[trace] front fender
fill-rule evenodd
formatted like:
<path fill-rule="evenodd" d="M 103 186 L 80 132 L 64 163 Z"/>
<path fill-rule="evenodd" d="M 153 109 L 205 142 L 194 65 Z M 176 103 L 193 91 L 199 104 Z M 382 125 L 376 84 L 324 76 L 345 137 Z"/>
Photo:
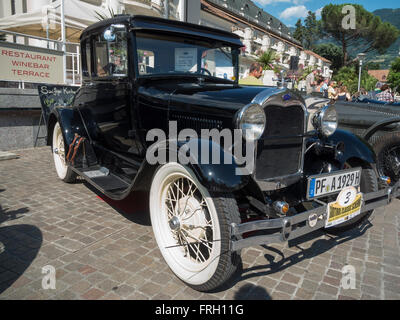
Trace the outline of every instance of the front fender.
<path fill-rule="evenodd" d="M 162 152 L 166 152 L 166 162 L 174 161 L 187 166 L 193 171 L 197 178 L 203 186 L 210 190 L 218 192 L 231 192 L 241 189 L 249 183 L 251 176 L 247 174 L 243 175 L 239 174 L 241 171 L 241 166 L 236 162 L 234 157 L 230 153 L 225 151 L 222 146 L 212 141 L 199 139 L 192 139 L 188 142 L 184 141 L 176 141 L 170 140 L 157 143 L 149 148 L 145 158 L 149 161 L 149 155 L 154 153 L 156 149 L 158 155 Z M 155 165 L 153 159 L 149 164 Z M 218 159 L 221 161 L 214 161 Z"/>
<path fill-rule="evenodd" d="M 51 137 L 55 123 L 59 122 L 61 129 L 62 129 L 64 141 L 67 147 L 71 144 L 73 140 L 76 133 L 81 136 L 85 137 L 87 136 L 84 125 L 81 118 L 79 114 L 75 109 L 68 107 L 55 107 L 52 111 L 49 117 L 47 132 L 48 132 L 48 144 L 51 144 Z"/>
<path fill-rule="evenodd" d="M 331 145 L 337 145 L 342 142 L 344 145 L 344 150 L 336 154 L 336 159 L 343 167 L 344 163 L 351 159 L 357 159 L 361 160 L 370 164 L 376 164 L 376 157 L 375 153 L 369 143 L 363 139 L 357 136 L 350 132 L 341 129 L 337 129 L 335 133 L 329 137 L 324 141 Z"/>

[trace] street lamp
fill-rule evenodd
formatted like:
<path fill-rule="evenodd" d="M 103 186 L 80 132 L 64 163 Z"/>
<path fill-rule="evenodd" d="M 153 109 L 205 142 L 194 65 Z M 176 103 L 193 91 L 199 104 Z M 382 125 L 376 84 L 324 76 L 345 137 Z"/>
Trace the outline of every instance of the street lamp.
<path fill-rule="evenodd" d="M 366 54 L 364 53 L 359 53 L 357 56 L 357 57 L 359 61 L 359 70 L 358 87 L 358 92 L 360 91 L 361 79 L 361 74 L 363 59 L 365 58 Z"/>

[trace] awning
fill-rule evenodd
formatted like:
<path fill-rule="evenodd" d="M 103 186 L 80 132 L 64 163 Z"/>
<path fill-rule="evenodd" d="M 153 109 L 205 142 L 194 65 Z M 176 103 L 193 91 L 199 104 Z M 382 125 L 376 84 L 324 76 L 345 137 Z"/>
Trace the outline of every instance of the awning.
<path fill-rule="evenodd" d="M 61 40 L 61 0 L 58 0 L 41 9 L 27 13 L 13 15 L 0 19 L 0 29 L 10 31 L 46 38 L 46 28 L 42 21 L 46 20 L 51 21 L 51 27 L 49 31 L 49 38 L 53 40 Z M 99 21 L 96 12 L 104 16 L 110 16 L 109 10 L 78 0 L 69 0 L 64 2 L 66 33 L 67 42 L 79 42 L 80 35 L 83 29 L 92 24 Z M 136 6 L 134 10 L 134 14 L 152 15 L 156 15 L 149 6 Z"/>

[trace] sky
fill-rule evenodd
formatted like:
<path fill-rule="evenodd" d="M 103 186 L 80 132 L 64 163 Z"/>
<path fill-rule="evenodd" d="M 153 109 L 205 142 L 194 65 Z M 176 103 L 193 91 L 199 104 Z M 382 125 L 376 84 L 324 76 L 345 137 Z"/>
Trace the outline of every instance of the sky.
<path fill-rule="evenodd" d="M 400 3 L 396 0 L 363 0 L 355 1 L 349 0 L 339 1 L 331 0 L 333 1 L 321 0 L 252 0 L 267 12 L 280 19 L 285 24 L 288 26 L 294 26 L 298 19 L 306 17 L 309 10 L 317 13 L 317 18 L 320 19 L 320 12 L 325 5 L 330 4 L 354 3 L 363 5 L 365 9 L 372 12 L 377 9 L 388 8 L 400 8 Z"/>

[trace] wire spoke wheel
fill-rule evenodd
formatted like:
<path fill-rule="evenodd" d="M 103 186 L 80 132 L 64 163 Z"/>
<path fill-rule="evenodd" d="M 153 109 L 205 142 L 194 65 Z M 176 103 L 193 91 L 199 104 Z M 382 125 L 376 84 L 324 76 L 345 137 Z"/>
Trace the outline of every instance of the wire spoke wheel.
<path fill-rule="evenodd" d="M 398 181 L 400 177 L 400 146 L 393 146 L 384 150 L 382 153 L 382 158 L 384 171 L 383 174 L 392 178 L 393 181 Z"/>
<path fill-rule="evenodd" d="M 153 231 L 156 241 L 164 259 L 174 274 L 188 285 L 197 290 L 206 291 L 216 288 L 227 280 L 237 268 L 238 261 L 236 252 L 231 252 L 229 248 L 230 236 L 230 221 L 240 223 L 240 216 L 236 201 L 231 194 L 223 194 L 216 197 L 200 184 L 193 172 L 188 168 L 176 163 L 169 163 L 160 167 L 154 175 L 150 192 L 150 213 Z"/>
<path fill-rule="evenodd" d="M 169 221 L 169 227 L 173 236 L 176 241 L 176 245 L 181 247 L 183 255 L 188 259 L 197 263 L 205 263 L 211 256 L 213 248 L 213 234 L 212 236 L 213 223 L 205 200 L 200 191 L 190 179 L 178 176 L 168 184 L 166 184 L 163 194 L 164 213 Z"/>

